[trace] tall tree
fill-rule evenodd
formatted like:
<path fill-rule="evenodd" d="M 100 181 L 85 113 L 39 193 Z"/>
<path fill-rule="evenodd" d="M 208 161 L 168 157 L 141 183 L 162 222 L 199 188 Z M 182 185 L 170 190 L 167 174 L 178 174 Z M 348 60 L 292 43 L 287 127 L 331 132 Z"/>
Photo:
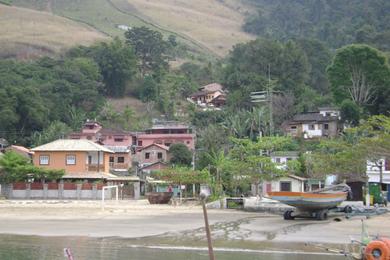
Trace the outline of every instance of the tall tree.
<path fill-rule="evenodd" d="M 96 60 L 99 65 L 103 78 L 106 87 L 106 91 L 107 95 L 114 97 L 119 97 L 124 95 L 126 87 L 126 83 L 135 75 L 136 69 L 136 58 L 132 48 L 122 43 L 122 42 L 119 38 L 115 38 L 111 43 L 102 43 L 97 47 L 94 55 Z"/>
<path fill-rule="evenodd" d="M 176 144 L 172 144 L 169 149 L 169 153 L 171 154 L 171 158 L 170 162 L 173 164 L 181 166 L 190 166 L 192 162 L 192 154 L 191 152 L 185 144 L 181 143 L 174 143 Z"/>
<path fill-rule="evenodd" d="M 133 47 L 135 54 L 138 58 L 139 62 L 139 69 L 140 73 L 144 76 L 152 71 L 156 71 L 162 68 L 166 68 L 168 64 L 167 62 L 168 56 L 166 55 L 167 51 L 167 42 L 163 39 L 163 35 L 159 32 L 144 26 L 140 27 L 134 27 L 129 30 L 125 34 L 126 42 Z"/>
<path fill-rule="evenodd" d="M 385 56 L 381 52 L 376 49 L 366 45 L 348 45 L 338 50 L 331 64 L 327 69 L 332 90 L 335 100 L 339 103 L 346 99 L 350 99 L 358 105 L 367 107 L 377 102 L 378 97 L 384 94 L 379 90 L 384 89 L 388 89 L 390 69 Z M 374 108 L 374 113 L 379 112 Z"/>

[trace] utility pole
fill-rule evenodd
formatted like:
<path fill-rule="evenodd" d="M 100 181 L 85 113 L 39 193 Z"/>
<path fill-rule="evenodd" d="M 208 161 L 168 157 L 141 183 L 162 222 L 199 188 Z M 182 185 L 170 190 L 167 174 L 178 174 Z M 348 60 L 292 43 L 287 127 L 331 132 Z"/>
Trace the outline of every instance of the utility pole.
<path fill-rule="evenodd" d="M 264 91 L 251 92 L 250 96 L 251 98 L 251 102 L 254 103 L 261 103 L 268 102 L 269 114 L 269 133 L 271 137 L 274 133 L 273 111 L 273 95 L 275 92 L 280 93 L 280 91 L 274 91 L 273 88 L 273 83 L 271 82 L 270 71 L 270 63 L 268 66 L 268 80 L 267 89 L 268 90 Z M 259 110 L 259 130 L 260 136 L 261 138 L 261 133 L 260 128 L 261 130 L 260 123 L 260 119 L 261 115 Z"/>
<path fill-rule="evenodd" d="M 270 64 L 268 64 L 268 96 L 270 119 L 269 118 L 270 130 L 270 136 L 272 136 L 274 131 L 273 130 L 273 88 L 271 84 L 270 73 Z"/>

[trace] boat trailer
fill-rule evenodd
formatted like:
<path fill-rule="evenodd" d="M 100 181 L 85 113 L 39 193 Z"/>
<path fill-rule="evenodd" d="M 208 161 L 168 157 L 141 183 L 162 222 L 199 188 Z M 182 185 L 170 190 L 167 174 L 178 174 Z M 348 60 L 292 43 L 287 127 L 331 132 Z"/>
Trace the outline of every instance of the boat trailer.
<path fill-rule="evenodd" d="M 283 216 L 285 220 L 293 220 L 296 218 L 306 218 L 320 220 L 326 220 L 329 213 L 336 213 L 334 214 L 340 213 L 340 214 L 344 213 L 344 217 L 348 219 L 357 216 L 365 216 L 367 219 L 373 216 L 381 215 L 390 212 L 389 208 L 383 207 L 377 207 L 379 206 L 369 207 L 359 206 L 347 205 L 347 206 L 328 209 L 323 209 L 321 210 L 308 212 L 304 211 L 299 211 L 299 209 L 295 210 L 289 210 L 285 211 Z"/>

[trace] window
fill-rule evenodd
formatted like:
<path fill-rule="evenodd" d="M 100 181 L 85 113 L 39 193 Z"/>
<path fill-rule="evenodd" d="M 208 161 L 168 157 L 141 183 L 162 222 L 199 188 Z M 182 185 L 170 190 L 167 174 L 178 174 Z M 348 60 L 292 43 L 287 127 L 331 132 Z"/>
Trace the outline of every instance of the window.
<path fill-rule="evenodd" d="M 123 157 L 118 157 L 117 159 L 117 163 L 124 163 L 125 162 L 125 158 Z"/>
<path fill-rule="evenodd" d="M 330 112 L 326 112 L 325 115 L 327 116 L 331 116 L 331 113 Z"/>
<path fill-rule="evenodd" d="M 297 128 L 297 126 L 291 126 L 291 129 L 296 130 Z"/>
<path fill-rule="evenodd" d="M 164 143 L 166 144 L 164 145 L 169 147 L 171 144 L 172 143 Z"/>
<path fill-rule="evenodd" d="M 149 159 L 150 157 L 150 153 L 148 152 L 146 153 L 145 154 L 145 159 Z"/>
<path fill-rule="evenodd" d="M 138 141 L 138 146 L 142 146 L 143 142 L 142 144 L 142 141 Z"/>
<path fill-rule="evenodd" d="M 328 124 L 324 124 L 324 129 L 327 130 L 329 129 L 329 125 Z"/>
<path fill-rule="evenodd" d="M 293 159 L 291 158 L 286 158 L 287 161 L 291 161 Z"/>
<path fill-rule="evenodd" d="M 76 163 L 76 156 L 74 155 L 66 155 L 66 165 L 75 165 Z"/>
<path fill-rule="evenodd" d="M 187 144 L 190 144 L 190 141 L 186 141 Z"/>
<path fill-rule="evenodd" d="M 39 160 L 39 164 L 42 165 L 49 165 L 49 159 L 50 159 L 49 155 L 40 155 Z"/>
<path fill-rule="evenodd" d="M 313 124 L 309 125 L 309 130 L 315 130 L 315 126 L 316 125 Z"/>
<path fill-rule="evenodd" d="M 291 182 L 280 182 L 280 191 L 291 191 Z"/>
<path fill-rule="evenodd" d="M 117 142 L 123 142 L 123 138 L 114 138 L 114 141 Z"/>
<path fill-rule="evenodd" d="M 281 163 L 281 159 L 280 158 L 276 158 L 276 163 Z"/>
<path fill-rule="evenodd" d="M 114 157 L 110 156 L 109 158 L 109 162 L 112 163 L 114 163 Z"/>
<path fill-rule="evenodd" d="M 158 152 L 157 154 L 157 158 L 160 159 L 164 158 L 163 157 L 163 153 L 162 152 Z"/>

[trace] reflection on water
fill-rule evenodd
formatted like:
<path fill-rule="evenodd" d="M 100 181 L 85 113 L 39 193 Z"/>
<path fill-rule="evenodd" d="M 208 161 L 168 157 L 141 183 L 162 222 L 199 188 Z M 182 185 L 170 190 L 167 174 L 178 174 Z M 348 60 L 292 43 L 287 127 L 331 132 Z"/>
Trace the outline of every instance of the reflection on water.
<path fill-rule="evenodd" d="M 101 259 L 160 260 L 164 259 L 173 260 L 208 260 L 207 250 L 197 250 L 189 248 L 171 248 L 167 246 L 153 246 L 145 247 L 139 246 L 140 239 L 137 246 L 133 244 L 131 239 L 107 238 L 65 237 L 48 237 L 28 236 L 6 235 L 0 235 L 0 259 L 20 260 L 31 259 L 45 259 L 49 260 L 64 259 L 63 249 L 67 247 L 71 248 L 75 260 L 86 259 Z M 323 260 L 328 259 L 332 260 L 345 259 L 345 257 L 329 255 L 290 254 L 270 252 L 250 251 L 246 252 L 222 251 L 216 250 L 215 254 L 217 260 L 277 260 L 286 259 L 297 260 L 308 259 Z"/>

